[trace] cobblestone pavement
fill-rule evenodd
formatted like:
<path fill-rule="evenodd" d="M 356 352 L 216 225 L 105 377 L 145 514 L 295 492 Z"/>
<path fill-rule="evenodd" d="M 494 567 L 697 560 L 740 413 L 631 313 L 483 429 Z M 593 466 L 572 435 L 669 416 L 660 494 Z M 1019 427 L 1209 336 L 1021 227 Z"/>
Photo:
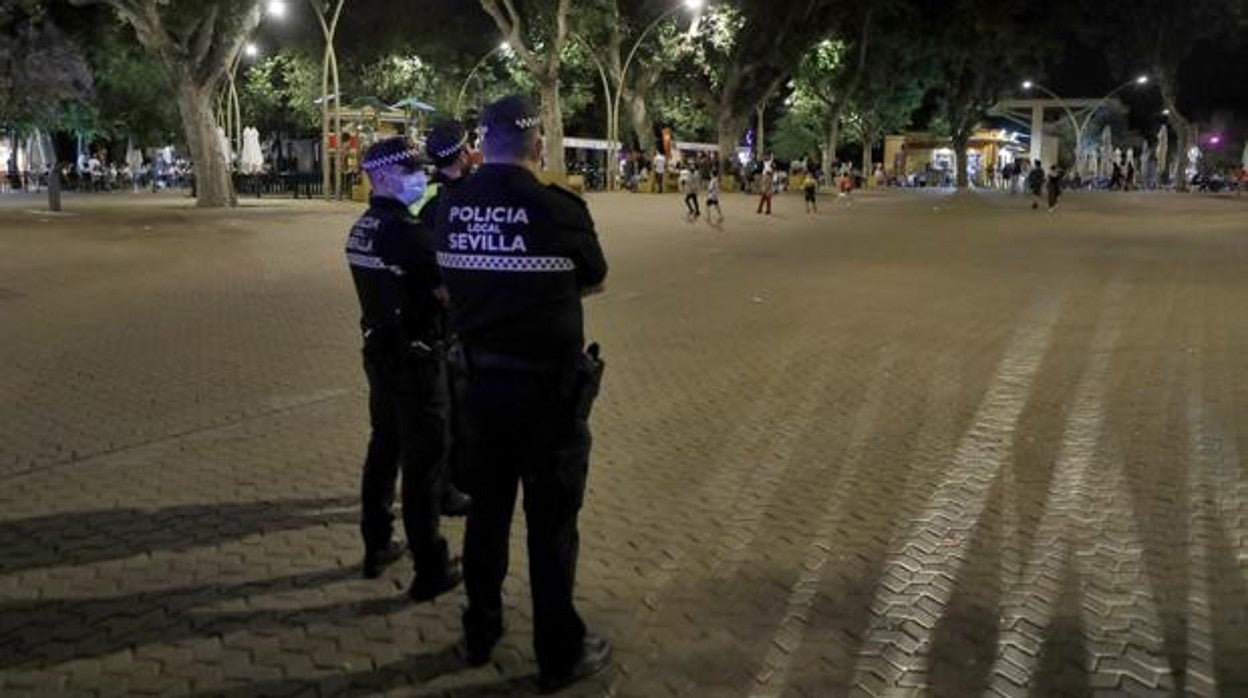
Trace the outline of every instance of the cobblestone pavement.
<path fill-rule="evenodd" d="M 1028 211 L 1021 196 L 862 193 L 851 207 L 827 197 L 818 216 L 803 216 L 799 195 L 779 196 L 774 217 L 755 216 L 746 196 L 727 196 L 722 228 L 683 221 L 679 196 L 594 195 L 591 201 L 612 266 L 608 293 L 588 302 L 589 334 L 603 343 L 610 368 L 600 403 L 583 534 L 578 600 L 591 625 L 616 640 L 617 667 L 568 696 L 1248 695 L 1248 400 L 1248 199 L 1073 194 L 1054 216 Z M 517 526 L 508 596 L 509 632 L 490 666 L 468 671 L 454 654 L 462 590 L 422 607 L 405 602 L 406 568 L 373 582 L 358 579 L 356 480 L 367 433 L 353 299 L 339 248 L 355 206 L 267 201 L 225 213 L 190 210 L 181 198 L 68 199 L 72 215 L 33 214 L 36 200 L 7 200 L 0 215 L 0 695 L 508 695 L 528 692 L 534 668 L 522 527 Z"/>

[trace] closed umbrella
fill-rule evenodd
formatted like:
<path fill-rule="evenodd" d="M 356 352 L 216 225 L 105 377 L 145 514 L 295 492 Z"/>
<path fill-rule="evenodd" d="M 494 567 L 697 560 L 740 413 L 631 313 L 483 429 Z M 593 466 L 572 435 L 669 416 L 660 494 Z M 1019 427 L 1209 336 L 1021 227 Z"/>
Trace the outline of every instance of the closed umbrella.
<path fill-rule="evenodd" d="M 1110 126 L 1106 125 L 1102 130 L 1101 139 L 1101 174 L 1105 176 L 1112 174 L 1112 169 L 1114 160 L 1114 156 L 1112 140 L 1112 132 Z"/>
<path fill-rule="evenodd" d="M 1248 170 L 1248 141 L 1246 141 L 1241 159 L 1241 164 L 1244 169 Z"/>
<path fill-rule="evenodd" d="M 260 172 L 263 166 L 263 157 L 258 130 L 253 127 L 246 127 L 243 133 L 243 144 L 242 151 L 239 157 L 239 169 L 246 174 L 255 174 Z"/>
<path fill-rule="evenodd" d="M 1161 124 L 1158 133 L 1158 140 L 1156 148 L 1156 154 L 1158 177 L 1160 181 L 1166 174 L 1167 168 L 1168 145 L 1169 139 L 1168 130 L 1165 124 Z"/>
<path fill-rule="evenodd" d="M 220 127 L 217 127 L 217 136 L 220 143 L 221 150 L 225 159 L 227 167 L 233 162 L 234 157 L 228 136 L 227 138 L 224 128 Z"/>

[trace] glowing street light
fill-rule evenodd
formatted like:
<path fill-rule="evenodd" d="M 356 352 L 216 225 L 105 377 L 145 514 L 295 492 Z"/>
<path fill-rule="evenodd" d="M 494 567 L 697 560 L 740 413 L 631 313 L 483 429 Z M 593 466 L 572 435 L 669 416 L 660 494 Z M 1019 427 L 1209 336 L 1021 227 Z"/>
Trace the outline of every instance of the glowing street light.
<path fill-rule="evenodd" d="M 267 3 L 266 10 L 266 14 L 276 19 L 281 19 L 285 17 L 287 9 L 286 4 L 283 0 L 271 0 Z"/>
<path fill-rule="evenodd" d="M 244 46 L 244 53 L 247 57 L 252 58 L 258 56 L 259 50 L 256 44 L 249 42 Z"/>
<path fill-rule="evenodd" d="M 1146 75 L 1140 75 L 1134 80 L 1135 84 L 1139 85 L 1143 85 L 1149 83 L 1149 77 Z"/>
<path fill-rule="evenodd" d="M 690 10 L 695 12 L 699 11 L 703 8 L 704 4 L 704 0 L 684 0 L 684 4 L 686 8 Z"/>
<path fill-rule="evenodd" d="M 1022 88 L 1025 90 L 1030 90 L 1034 86 L 1034 82 L 1030 80 L 1025 80 L 1022 84 Z"/>

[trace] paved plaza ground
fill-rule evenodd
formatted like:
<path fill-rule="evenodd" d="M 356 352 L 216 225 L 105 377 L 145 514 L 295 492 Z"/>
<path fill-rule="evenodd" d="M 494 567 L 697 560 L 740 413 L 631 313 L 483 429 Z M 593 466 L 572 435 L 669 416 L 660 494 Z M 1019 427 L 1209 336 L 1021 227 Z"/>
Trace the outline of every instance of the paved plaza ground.
<path fill-rule="evenodd" d="M 778 196 L 773 217 L 757 216 L 745 195 L 727 195 L 722 227 L 684 221 L 679 196 L 596 194 L 589 198 L 612 269 L 606 294 L 587 301 L 588 334 L 603 344 L 609 371 L 594 419 L 595 447 L 582 530 L 578 601 L 589 624 L 615 640 L 617 664 L 611 673 L 567 691 L 574 696 L 1248 696 L 1248 459 L 1248 236 L 1248 198 L 1160 194 L 1073 194 L 1050 216 L 1009 195 L 893 191 L 861 193 L 851 208 L 824 196 L 818 216 L 803 215 L 800 194 Z M 421 607 L 402 596 L 411 571 L 401 564 L 377 582 L 358 579 L 357 482 L 367 430 L 354 301 L 340 246 L 358 205 L 263 200 L 225 213 L 194 210 L 179 196 L 68 198 L 66 215 L 38 214 L 38 199 L 6 199 L 0 205 L 0 696 L 509 695 L 529 692 L 534 667 L 522 518 L 514 531 L 507 634 L 491 665 L 469 671 L 456 656 L 462 589 Z M 446 526 L 456 547 L 464 529 L 457 519 Z"/>

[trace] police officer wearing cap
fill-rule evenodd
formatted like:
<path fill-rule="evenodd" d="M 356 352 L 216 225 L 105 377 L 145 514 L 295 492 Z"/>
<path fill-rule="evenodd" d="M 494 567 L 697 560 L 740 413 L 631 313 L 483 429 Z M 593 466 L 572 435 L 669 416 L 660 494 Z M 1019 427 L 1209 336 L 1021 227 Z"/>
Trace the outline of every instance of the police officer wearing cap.
<path fill-rule="evenodd" d="M 411 216 L 408 207 L 421 196 L 427 181 L 419 151 L 406 137 L 395 137 L 379 141 L 368 149 L 362 164 L 373 188 L 369 208 L 352 227 L 344 248 L 361 309 L 364 369 L 368 380 L 371 433 L 362 479 L 362 535 L 365 548 L 363 576 L 375 579 L 385 567 L 402 556 L 403 547 L 392 539 L 393 517 L 391 512 L 398 476 L 401 467 L 403 524 L 417 572 L 408 592 L 412 599 L 423 602 L 455 587 L 463 579 L 458 560 L 450 557 L 446 540 L 439 534 L 439 506 L 444 459 L 446 397 L 442 340 L 446 297 L 435 260 L 432 232 Z"/>
<path fill-rule="evenodd" d="M 462 346 L 462 363 L 466 366 L 465 397 L 471 449 L 470 491 L 474 502 L 467 521 L 464 562 L 468 606 L 463 617 L 468 663 L 484 665 L 504 631 L 501 592 L 508 565 L 509 532 L 519 486 L 523 486 L 534 622 L 534 640 L 541 689 L 552 692 L 610 666 L 610 642 L 588 632 L 572 601 L 579 542 L 577 520 L 585 489 L 590 445 L 587 409 L 598 384 L 591 368 L 602 364 L 585 354 L 581 297 L 601 290 L 608 269 L 586 205 L 576 194 L 555 186 L 543 186 L 534 175 L 542 148 L 537 112 L 526 99 L 510 96 L 487 106 L 482 114 L 484 164 L 462 184 L 443 193 L 436 220 L 438 261 L 452 299 L 451 317 Z"/>
<path fill-rule="evenodd" d="M 459 121 L 445 120 L 434 124 L 426 140 L 426 154 L 436 169 L 431 181 L 426 187 L 421 198 L 410 207 L 411 213 L 432 231 L 436 213 L 442 192 L 460 183 L 471 172 L 471 161 L 467 148 L 467 136 Z M 453 398 L 449 404 L 448 420 L 449 426 L 449 442 L 447 456 L 447 474 L 442 497 L 442 515 L 465 516 L 471 506 L 471 498 L 460 490 L 467 468 L 467 437 L 463 423 L 462 409 Z"/>

